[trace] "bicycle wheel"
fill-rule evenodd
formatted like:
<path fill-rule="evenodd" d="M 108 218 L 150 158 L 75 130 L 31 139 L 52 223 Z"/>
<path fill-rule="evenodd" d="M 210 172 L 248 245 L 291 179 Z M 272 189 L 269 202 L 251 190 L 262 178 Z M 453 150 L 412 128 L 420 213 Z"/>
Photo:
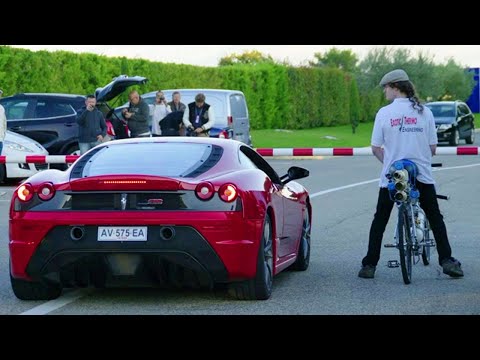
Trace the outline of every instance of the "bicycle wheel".
<path fill-rule="evenodd" d="M 428 221 L 429 220 L 425 220 L 425 225 L 424 223 L 425 228 L 424 233 L 424 243 L 422 251 L 422 259 L 423 263 L 425 266 L 429 265 L 430 261 L 430 248 L 434 241 L 431 236 L 432 236 Z"/>
<path fill-rule="evenodd" d="M 411 284 L 413 255 L 412 249 L 411 234 L 410 229 L 411 223 L 406 209 L 402 207 L 398 213 L 398 221 L 397 225 L 398 235 L 398 247 L 400 254 L 400 262 L 402 274 L 403 279 L 405 284 Z"/>

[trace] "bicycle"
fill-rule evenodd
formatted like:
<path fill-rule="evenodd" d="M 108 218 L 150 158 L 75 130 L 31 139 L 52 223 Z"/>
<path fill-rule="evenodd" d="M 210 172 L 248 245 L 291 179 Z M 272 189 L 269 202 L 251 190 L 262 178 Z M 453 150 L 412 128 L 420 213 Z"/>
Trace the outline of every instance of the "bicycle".
<path fill-rule="evenodd" d="M 416 164 L 408 159 L 404 159 L 395 162 L 386 176 L 389 180 L 388 188 L 392 199 L 395 203 L 398 210 L 398 218 L 394 236 L 394 244 L 385 244 L 384 247 L 391 248 L 398 248 L 400 257 L 400 266 L 397 260 L 389 260 L 387 264 L 388 268 L 394 268 L 401 267 L 403 280 L 405 284 L 410 284 L 412 279 L 412 265 L 416 265 L 421 260 L 426 267 L 430 262 L 430 248 L 436 246 L 428 220 L 424 212 L 419 203 L 420 192 L 415 185 L 417 170 Z M 448 196 L 436 194 L 437 199 L 448 200 Z M 443 164 L 432 164 L 432 167 L 439 167 Z"/>

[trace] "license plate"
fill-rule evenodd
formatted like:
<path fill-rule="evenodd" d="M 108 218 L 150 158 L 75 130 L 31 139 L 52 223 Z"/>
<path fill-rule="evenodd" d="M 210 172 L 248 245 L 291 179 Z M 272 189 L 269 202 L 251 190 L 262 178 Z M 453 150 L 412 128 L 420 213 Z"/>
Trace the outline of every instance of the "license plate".
<path fill-rule="evenodd" d="M 98 227 L 98 241 L 147 241 L 147 227 Z"/>

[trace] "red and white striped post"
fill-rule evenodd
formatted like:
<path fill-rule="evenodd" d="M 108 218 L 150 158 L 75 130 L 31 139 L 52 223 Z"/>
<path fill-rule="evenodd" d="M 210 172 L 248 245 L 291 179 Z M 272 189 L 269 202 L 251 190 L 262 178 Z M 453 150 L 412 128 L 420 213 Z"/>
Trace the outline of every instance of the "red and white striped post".
<path fill-rule="evenodd" d="M 315 156 L 373 156 L 370 146 L 365 148 L 259 148 L 255 150 L 264 157 L 283 156 L 300 156 L 304 157 Z M 0 156 L 0 164 L 5 163 L 11 163 L 58 164 L 73 163 L 80 157 L 77 155 L 27 155 L 25 156 Z M 437 147 L 436 155 L 480 155 L 479 147 Z"/>
<path fill-rule="evenodd" d="M 255 150 L 264 157 L 281 156 L 332 156 L 366 156 L 373 155 L 372 151 L 370 147 L 363 148 L 259 148 Z M 436 155 L 479 155 L 479 147 L 437 147 Z"/>

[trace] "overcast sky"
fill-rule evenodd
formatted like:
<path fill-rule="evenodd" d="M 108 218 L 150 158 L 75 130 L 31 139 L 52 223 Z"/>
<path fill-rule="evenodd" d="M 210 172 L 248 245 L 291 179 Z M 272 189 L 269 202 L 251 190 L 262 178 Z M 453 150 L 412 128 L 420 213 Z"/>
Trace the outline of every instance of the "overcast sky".
<path fill-rule="evenodd" d="M 206 66 L 216 66 L 220 58 L 233 53 L 241 53 L 246 50 L 257 50 L 265 54 L 269 54 L 276 60 L 282 61 L 287 60 L 294 65 L 308 64 L 308 60 L 313 60 L 314 52 L 324 52 L 333 47 L 340 49 L 350 49 L 362 59 L 373 47 L 401 47 L 411 49 L 414 54 L 421 50 L 429 53 L 437 63 L 443 63 L 450 58 L 454 58 L 458 64 L 468 67 L 480 67 L 480 45 L 357 45 L 10 45 L 16 47 L 27 48 L 33 50 L 64 50 L 76 52 L 85 52 L 111 56 L 125 56 L 131 58 L 141 58 L 155 61 L 188 64 Z"/>

